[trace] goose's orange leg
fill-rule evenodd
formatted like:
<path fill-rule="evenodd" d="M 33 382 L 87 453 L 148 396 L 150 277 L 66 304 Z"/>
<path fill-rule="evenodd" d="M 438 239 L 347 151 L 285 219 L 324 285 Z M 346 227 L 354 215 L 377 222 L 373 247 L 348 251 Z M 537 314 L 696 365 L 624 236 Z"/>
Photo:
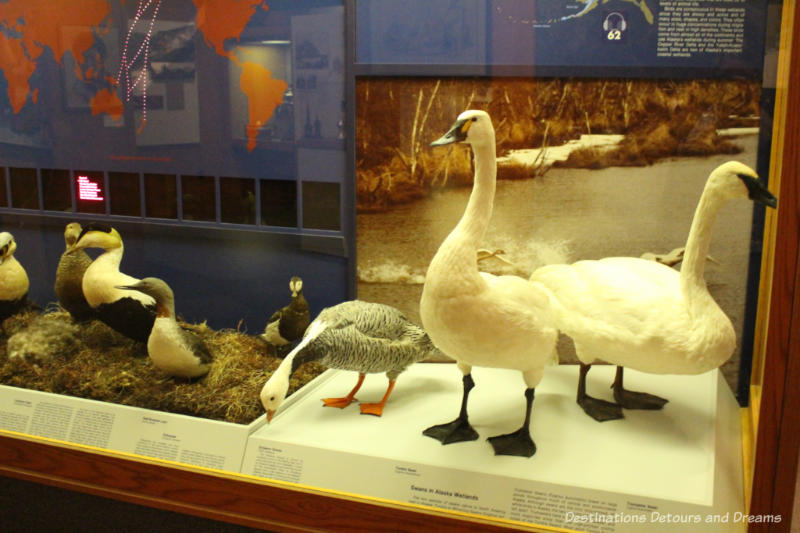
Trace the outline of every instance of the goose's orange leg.
<path fill-rule="evenodd" d="M 365 377 L 365 373 L 359 373 L 359 377 L 357 382 L 353 389 L 349 392 L 347 396 L 340 398 L 327 398 L 323 399 L 324 405 L 330 407 L 334 407 L 343 408 L 348 406 L 354 399 L 356 393 L 360 388 L 363 382 Z"/>
<path fill-rule="evenodd" d="M 381 416 L 384 407 L 393 389 L 395 384 L 395 380 L 390 380 L 387 390 L 384 396 L 380 402 L 376 403 L 362 403 L 360 406 L 361 414 L 369 414 L 377 416 Z"/>

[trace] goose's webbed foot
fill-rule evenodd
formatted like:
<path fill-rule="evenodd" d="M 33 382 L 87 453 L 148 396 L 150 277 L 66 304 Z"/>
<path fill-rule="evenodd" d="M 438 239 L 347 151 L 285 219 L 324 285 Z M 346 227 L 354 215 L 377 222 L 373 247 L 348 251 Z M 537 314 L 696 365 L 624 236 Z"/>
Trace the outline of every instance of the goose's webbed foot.
<path fill-rule="evenodd" d="M 472 427 L 466 417 L 459 417 L 448 423 L 431 426 L 423 431 L 423 435 L 439 440 L 443 445 L 453 443 L 477 440 L 479 436 L 477 432 Z"/>
<path fill-rule="evenodd" d="M 487 439 L 492 446 L 496 455 L 507 455 L 525 457 L 530 457 L 534 455 L 536 451 L 536 446 L 531 437 L 527 427 L 521 427 L 520 429 L 512 433 L 490 437 Z"/>

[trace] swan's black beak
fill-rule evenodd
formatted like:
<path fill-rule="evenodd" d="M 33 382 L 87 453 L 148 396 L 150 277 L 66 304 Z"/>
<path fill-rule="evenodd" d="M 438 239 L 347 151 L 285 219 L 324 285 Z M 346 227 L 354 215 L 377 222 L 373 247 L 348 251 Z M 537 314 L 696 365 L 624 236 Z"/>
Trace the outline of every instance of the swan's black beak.
<path fill-rule="evenodd" d="M 750 199 L 755 202 L 769 207 L 776 208 L 777 206 L 777 198 L 769 191 L 764 183 L 760 179 L 744 174 L 738 174 L 738 176 L 746 186 L 748 190 Z"/>
<path fill-rule="evenodd" d="M 438 146 L 450 144 L 452 143 L 465 141 L 467 136 L 467 132 L 471 123 L 471 119 L 462 119 L 457 121 L 451 126 L 450 130 L 437 140 L 431 143 L 431 146 Z"/>

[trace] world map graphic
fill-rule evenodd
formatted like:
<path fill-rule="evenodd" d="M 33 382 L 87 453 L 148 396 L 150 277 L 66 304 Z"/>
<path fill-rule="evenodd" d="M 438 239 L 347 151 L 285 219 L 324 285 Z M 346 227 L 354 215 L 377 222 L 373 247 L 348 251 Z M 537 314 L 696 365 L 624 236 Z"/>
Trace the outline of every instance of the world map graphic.
<path fill-rule="evenodd" d="M 31 79 L 44 57 L 50 54 L 63 70 L 69 57 L 74 65 L 72 73 L 89 93 L 89 107 L 94 115 L 106 115 L 115 121 L 122 117 L 126 105 L 147 105 L 146 97 L 132 102 L 130 92 L 122 89 L 132 72 L 125 69 L 126 57 L 123 53 L 119 73 L 104 69 L 96 47 L 97 41 L 114 29 L 113 6 L 106 0 L 9 0 L 0 3 L 0 70 L 7 80 L 7 96 L 13 114 L 19 114 L 26 105 L 37 105 L 38 89 L 31 89 Z M 194 23 L 202 36 L 203 43 L 216 53 L 240 67 L 241 73 L 238 85 L 248 102 L 247 150 L 252 152 L 257 146 L 256 138 L 260 127 L 270 119 L 288 87 L 287 81 L 273 78 L 271 71 L 260 64 L 242 59 L 236 50 L 243 31 L 257 10 L 269 11 L 266 0 L 191 0 L 196 12 Z M 169 0 L 140 0 L 136 15 L 128 24 L 140 24 L 149 39 L 153 26 L 138 20 L 140 14 L 155 20 L 160 4 Z M 146 60 L 147 49 L 140 46 L 131 49 L 128 60 Z M 146 108 L 139 129 L 146 128 Z M 115 28 L 124 36 L 130 28 Z M 138 69 L 146 72 L 149 65 Z"/>

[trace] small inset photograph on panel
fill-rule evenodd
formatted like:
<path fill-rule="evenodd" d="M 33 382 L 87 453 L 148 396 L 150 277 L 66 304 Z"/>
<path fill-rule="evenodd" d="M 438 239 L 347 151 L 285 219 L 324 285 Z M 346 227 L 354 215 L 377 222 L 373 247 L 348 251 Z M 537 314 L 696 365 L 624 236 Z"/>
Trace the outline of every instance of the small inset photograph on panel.
<path fill-rule="evenodd" d="M 38 186 L 36 173 L 36 169 L 32 168 L 21 168 L 13 167 L 9 169 L 9 179 L 10 177 L 12 207 L 20 209 L 39 209 L 38 192 Z"/>
<path fill-rule="evenodd" d="M 105 214 L 106 196 L 104 176 L 103 171 L 94 171 L 76 170 L 73 175 L 76 192 L 76 197 L 77 211 L 83 213 Z M 45 182 L 43 178 L 43 187 Z"/>
<path fill-rule="evenodd" d="M 260 180 L 261 196 L 261 224 L 267 226 L 289 227 L 293 228 L 297 227 L 297 183 L 292 180 Z"/>
<path fill-rule="evenodd" d="M 69 212 L 73 212 L 71 189 L 71 178 L 69 170 L 63 169 L 40 169 L 43 209 L 48 211 Z"/>
<path fill-rule="evenodd" d="M 239 224 L 255 225 L 255 180 L 248 178 L 220 178 L 220 198 L 221 222 Z"/>
<path fill-rule="evenodd" d="M 111 215 L 140 217 L 142 214 L 140 192 L 140 176 L 138 173 L 124 172 L 109 172 L 109 185 L 110 211 Z"/>
<path fill-rule="evenodd" d="M 212 222 L 216 221 L 215 182 L 214 177 L 204 176 L 182 175 L 181 180 L 182 219 L 190 221 L 208 221 Z"/>
<path fill-rule="evenodd" d="M 338 183 L 303 181 L 302 186 L 303 210 L 303 227 L 307 229 L 341 230 L 340 218 L 340 187 Z"/>
<path fill-rule="evenodd" d="M 173 174 L 145 174 L 145 215 L 149 218 L 177 219 L 177 189 L 176 176 Z"/>

